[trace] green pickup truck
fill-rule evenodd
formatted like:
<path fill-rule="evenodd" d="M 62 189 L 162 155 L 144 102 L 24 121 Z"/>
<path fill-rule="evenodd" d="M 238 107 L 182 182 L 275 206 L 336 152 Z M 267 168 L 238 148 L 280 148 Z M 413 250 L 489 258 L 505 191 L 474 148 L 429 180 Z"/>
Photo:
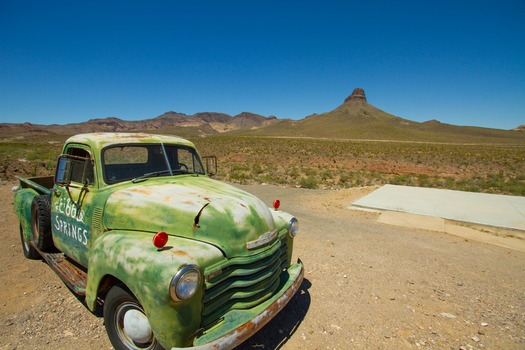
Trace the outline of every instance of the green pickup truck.
<path fill-rule="evenodd" d="M 93 133 L 74 136 L 66 140 L 54 177 L 20 178 L 20 185 L 14 188 L 14 209 L 20 221 L 20 234 L 24 255 L 30 259 L 44 259 L 72 291 L 83 297 L 88 308 L 93 311 L 103 304 L 104 322 L 109 338 L 115 349 L 230 349 L 240 344 L 261 328 L 283 308 L 301 286 L 304 270 L 301 261 L 292 262 L 293 242 L 298 230 L 298 219 L 278 209 L 278 199 L 270 209 L 259 199 L 237 188 L 209 178 L 216 167 L 215 157 L 201 158 L 192 143 L 178 137 L 137 133 Z"/>

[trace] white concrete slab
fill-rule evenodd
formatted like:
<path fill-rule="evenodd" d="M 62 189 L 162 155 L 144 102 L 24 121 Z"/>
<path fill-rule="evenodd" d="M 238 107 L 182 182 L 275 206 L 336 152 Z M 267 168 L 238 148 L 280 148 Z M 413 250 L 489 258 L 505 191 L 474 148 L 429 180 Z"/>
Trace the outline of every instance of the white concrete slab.
<path fill-rule="evenodd" d="M 353 206 L 418 214 L 486 225 L 521 230 L 525 230 L 525 197 L 510 196 L 437 189 L 391 185 L 386 185 L 352 203 Z"/>

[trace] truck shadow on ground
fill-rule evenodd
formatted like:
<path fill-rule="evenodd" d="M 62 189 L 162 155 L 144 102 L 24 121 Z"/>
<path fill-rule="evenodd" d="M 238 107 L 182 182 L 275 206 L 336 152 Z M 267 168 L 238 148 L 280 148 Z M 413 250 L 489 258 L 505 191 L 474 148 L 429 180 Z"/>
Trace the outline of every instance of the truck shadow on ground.
<path fill-rule="evenodd" d="M 297 293 L 280 313 L 276 316 L 258 332 L 234 349 L 236 350 L 271 349 L 281 349 L 294 334 L 305 317 L 309 309 L 311 302 L 311 298 L 308 290 L 311 286 L 310 281 L 305 277 Z"/>

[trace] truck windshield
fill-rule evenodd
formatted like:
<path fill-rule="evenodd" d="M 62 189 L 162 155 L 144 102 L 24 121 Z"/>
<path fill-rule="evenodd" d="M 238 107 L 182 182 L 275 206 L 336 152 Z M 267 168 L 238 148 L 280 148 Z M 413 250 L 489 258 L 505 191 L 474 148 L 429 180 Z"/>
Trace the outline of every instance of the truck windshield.
<path fill-rule="evenodd" d="M 205 174 L 200 158 L 194 149 L 190 147 L 179 145 L 157 144 L 148 145 L 146 144 L 123 145 L 111 146 L 103 150 L 102 155 L 104 179 L 106 183 L 111 184 L 128 180 L 144 178 L 156 176 L 166 176 L 184 174 Z"/>

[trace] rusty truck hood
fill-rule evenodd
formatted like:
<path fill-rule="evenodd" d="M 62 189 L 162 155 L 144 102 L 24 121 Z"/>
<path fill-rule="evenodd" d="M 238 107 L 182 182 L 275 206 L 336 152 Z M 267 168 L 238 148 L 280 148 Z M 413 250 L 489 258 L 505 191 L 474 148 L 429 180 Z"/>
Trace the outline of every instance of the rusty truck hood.
<path fill-rule="evenodd" d="M 247 249 L 246 243 L 256 240 L 263 235 L 276 229 L 272 214 L 267 206 L 260 200 L 254 196 L 233 186 L 201 176 L 180 176 L 151 179 L 116 191 L 109 196 L 105 207 L 104 224 L 107 229 L 119 229 L 155 232 L 164 231 L 170 234 L 210 243 L 218 247 L 229 257 L 250 255 L 259 249 Z"/>

